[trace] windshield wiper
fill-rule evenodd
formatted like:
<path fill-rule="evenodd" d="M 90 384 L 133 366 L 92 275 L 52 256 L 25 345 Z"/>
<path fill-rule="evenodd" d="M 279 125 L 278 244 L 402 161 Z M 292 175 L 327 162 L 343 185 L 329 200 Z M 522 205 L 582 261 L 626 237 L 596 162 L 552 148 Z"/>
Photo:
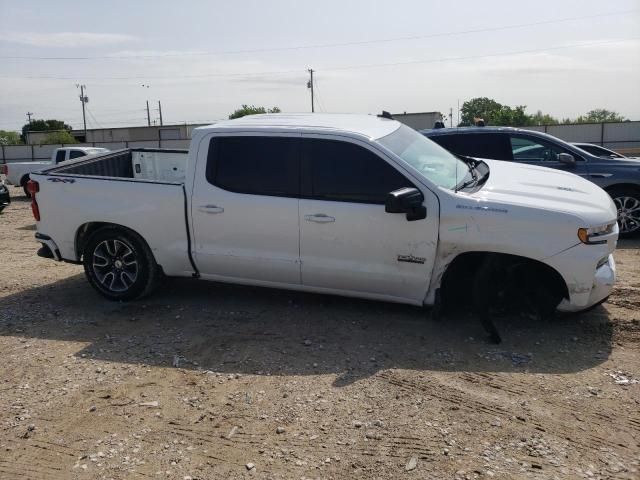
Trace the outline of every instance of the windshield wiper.
<path fill-rule="evenodd" d="M 472 165 L 470 159 L 467 157 L 462 158 L 467 164 L 470 174 L 472 178 L 469 180 L 465 181 L 460 184 L 456 186 L 455 190 L 456 192 L 467 187 L 475 185 L 479 181 L 475 169 L 475 165 Z"/>

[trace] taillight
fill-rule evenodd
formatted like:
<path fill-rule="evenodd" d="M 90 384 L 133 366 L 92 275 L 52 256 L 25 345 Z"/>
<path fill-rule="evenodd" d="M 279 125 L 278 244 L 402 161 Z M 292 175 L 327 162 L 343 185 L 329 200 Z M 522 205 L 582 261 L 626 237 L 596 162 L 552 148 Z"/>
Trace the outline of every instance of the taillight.
<path fill-rule="evenodd" d="M 32 180 L 27 181 L 27 190 L 31 196 L 32 201 L 31 206 L 33 215 L 36 221 L 40 221 L 40 214 L 38 204 L 37 205 L 36 193 L 39 192 L 39 182 Z"/>
<path fill-rule="evenodd" d="M 2 164 L 1 166 L 0 164 L 0 174 L 7 175 L 8 175 L 8 168 L 6 164 Z"/>

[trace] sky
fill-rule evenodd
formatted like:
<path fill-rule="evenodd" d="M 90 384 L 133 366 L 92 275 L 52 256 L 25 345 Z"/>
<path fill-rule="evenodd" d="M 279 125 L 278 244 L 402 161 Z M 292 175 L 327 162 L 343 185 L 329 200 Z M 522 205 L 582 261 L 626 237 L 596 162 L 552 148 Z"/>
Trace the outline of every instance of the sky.
<path fill-rule="evenodd" d="M 497 1 L 379 0 L 289 0 L 179 1 L 152 0 L 66 1 L 0 0 L 0 129 L 19 130 L 33 111 L 33 118 L 59 118 L 75 128 L 82 128 L 82 111 L 77 84 L 87 85 L 87 128 L 146 125 L 146 100 L 150 101 L 151 121 L 158 121 L 157 101 L 161 100 L 164 123 L 203 123 L 223 119 L 242 104 L 279 108 L 285 112 L 310 112 L 309 69 L 313 67 L 317 112 L 380 113 L 383 109 L 393 113 L 440 111 L 457 119 L 458 104 L 482 95 L 507 105 L 525 105 L 531 114 L 539 110 L 560 118 L 575 117 L 597 107 L 615 110 L 629 119 L 640 120 L 640 0 L 538 0 L 534 2 Z"/>

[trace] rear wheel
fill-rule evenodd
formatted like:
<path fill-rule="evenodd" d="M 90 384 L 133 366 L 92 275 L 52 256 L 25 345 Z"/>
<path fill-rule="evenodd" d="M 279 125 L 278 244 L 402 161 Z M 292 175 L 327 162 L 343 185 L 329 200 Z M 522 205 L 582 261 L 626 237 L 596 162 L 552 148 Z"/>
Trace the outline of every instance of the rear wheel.
<path fill-rule="evenodd" d="M 97 291 L 110 300 L 132 300 L 150 293 L 155 286 L 159 273 L 159 269 L 147 244 L 140 236 L 129 230 L 114 226 L 102 227 L 92 234 L 88 239 L 83 250 L 83 263 L 86 275 L 90 283 Z"/>
<path fill-rule="evenodd" d="M 618 221 L 621 237 L 629 237 L 640 233 L 640 190 L 636 190 L 629 188 L 612 188 L 608 192 L 612 198 L 617 209 Z"/>
<path fill-rule="evenodd" d="M 28 175 L 25 175 L 21 180 L 21 185 L 25 194 L 25 195 L 27 198 L 31 198 L 31 195 L 29 191 L 28 192 L 28 187 L 27 185 L 30 179 Z"/>

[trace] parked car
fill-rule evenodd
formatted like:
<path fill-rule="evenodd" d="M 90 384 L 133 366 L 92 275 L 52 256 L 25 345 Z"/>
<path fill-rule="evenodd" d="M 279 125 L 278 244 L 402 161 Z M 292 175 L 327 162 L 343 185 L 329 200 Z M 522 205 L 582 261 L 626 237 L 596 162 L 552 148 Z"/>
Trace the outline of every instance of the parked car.
<path fill-rule="evenodd" d="M 8 163 L 0 166 L 0 172 L 6 175 L 8 184 L 23 187 L 25 194 L 29 196 L 26 186 L 29 179 L 29 173 L 58 164 L 65 161 L 95 154 L 109 152 L 109 150 L 104 148 L 90 147 L 63 147 L 55 150 L 49 160 L 45 161 L 15 162 Z"/>
<path fill-rule="evenodd" d="M 571 144 L 591 154 L 592 155 L 604 158 L 623 159 L 628 158 L 632 159 L 636 159 L 639 157 L 629 157 L 599 145 L 594 144 L 590 143 L 580 143 L 574 142 Z"/>
<path fill-rule="evenodd" d="M 10 194 L 8 189 L 4 183 L 0 180 L 0 212 L 1 212 L 9 205 L 11 201 L 10 198 Z"/>
<path fill-rule="evenodd" d="M 425 136 L 454 153 L 472 157 L 511 161 L 554 168 L 579 175 L 602 187 L 612 198 L 616 206 L 621 236 L 631 236 L 640 233 L 640 161 L 626 158 L 602 158 L 555 137 L 540 132 L 508 127 L 463 127 L 421 131 Z"/>
<path fill-rule="evenodd" d="M 194 129 L 189 153 L 154 150 L 125 150 L 81 160 L 31 175 L 32 208 L 37 222 L 36 240 L 42 244 L 39 255 L 61 261 L 83 264 L 88 282 L 101 294 L 112 300 L 131 300 L 151 292 L 161 271 L 164 275 L 358 297 L 417 305 L 438 305 L 440 299 L 453 298 L 458 302 L 496 303 L 506 293 L 521 292 L 533 305 L 579 312 L 607 299 L 615 279 L 614 251 L 618 235 L 615 205 L 603 189 L 577 176 L 540 167 L 497 161 L 460 159 L 412 129 L 396 121 L 365 115 L 294 115 L 255 115 Z M 171 171 L 180 163 L 187 174 L 172 180 L 157 180 L 158 172 Z M 165 156 L 154 161 L 161 168 L 145 169 L 139 154 Z"/>

